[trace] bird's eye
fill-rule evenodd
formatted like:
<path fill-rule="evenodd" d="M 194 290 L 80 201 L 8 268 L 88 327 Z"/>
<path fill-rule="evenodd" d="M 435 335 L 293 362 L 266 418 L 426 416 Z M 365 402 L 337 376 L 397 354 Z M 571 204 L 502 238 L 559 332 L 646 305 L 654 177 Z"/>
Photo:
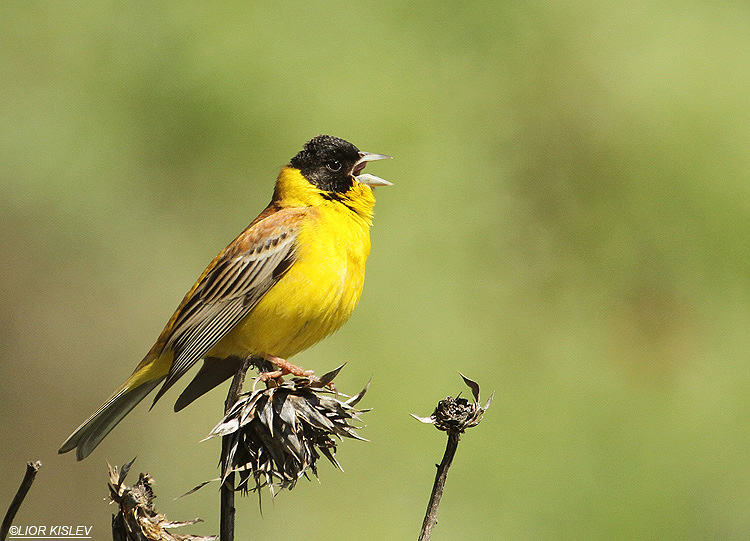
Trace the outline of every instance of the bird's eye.
<path fill-rule="evenodd" d="M 338 160 L 334 160 L 326 163 L 326 168 L 333 172 L 337 172 L 341 169 L 342 165 Z"/>

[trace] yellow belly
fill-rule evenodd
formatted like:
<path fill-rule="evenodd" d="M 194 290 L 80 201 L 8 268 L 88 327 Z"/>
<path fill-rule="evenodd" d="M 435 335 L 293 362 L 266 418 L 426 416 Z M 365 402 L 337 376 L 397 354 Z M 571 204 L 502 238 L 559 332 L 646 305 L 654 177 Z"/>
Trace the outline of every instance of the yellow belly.
<path fill-rule="evenodd" d="M 247 316 L 206 355 L 222 358 L 234 355 L 269 355 L 288 358 L 308 348 L 335 331 L 348 320 L 359 300 L 364 283 L 365 265 L 370 249 L 369 225 L 347 211 L 313 212 L 299 233 L 294 263 L 286 273 L 265 295 Z"/>

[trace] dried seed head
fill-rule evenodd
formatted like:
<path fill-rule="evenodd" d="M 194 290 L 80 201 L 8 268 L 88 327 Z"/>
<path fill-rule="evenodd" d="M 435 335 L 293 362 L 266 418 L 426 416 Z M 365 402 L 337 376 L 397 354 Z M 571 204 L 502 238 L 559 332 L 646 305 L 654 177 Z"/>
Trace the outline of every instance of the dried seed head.
<path fill-rule="evenodd" d="M 295 378 L 278 386 L 243 394 L 222 420 L 207 437 L 230 436 L 226 463 L 222 467 L 222 482 L 234 471 L 240 476 L 236 489 L 256 491 L 266 485 L 273 495 L 277 489 L 292 489 L 298 480 L 310 471 L 317 476 L 317 462 L 322 454 L 337 468 L 342 469 L 335 457 L 337 441 L 345 437 L 363 440 L 356 432 L 359 427 L 352 425 L 350 421 L 361 422 L 359 415 L 366 411 L 354 408 L 368 388 L 344 402 L 320 383 L 330 383 L 340 368 L 314 381 L 309 378 Z"/>
<path fill-rule="evenodd" d="M 135 458 L 129 462 L 123 465 L 119 472 L 116 466 L 108 465 L 110 480 L 109 484 L 111 501 L 119 506 L 119 510 L 112 520 L 113 537 L 114 541 L 214 541 L 218 539 L 216 535 L 207 537 L 201 536 L 173 534 L 167 531 L 169 529 L 201 522 L 201 518 L 184 522 L 172 522 L 167 520 L 165 516 L 157 513 L 153 503 L 155 496 L 152 486 L 153 479 L 146 473 L 140 473 L 138 482 L 131 488 L 125 485 L 124 481 Z"/>
<path fill-rule="evenodd" d="M 476 425 L 480 419 L 483 411 L 477 405 L 464 398 L 460 397 L 454 398 L 448 397 L 440 401 L 432 415 L 436 428 L 445 431 L 450 431 L 463 432 L 465 429 Z"/>
<path fill-rule="evenodd" d="M 415 419 L 427 424 L 434 424 L 437 429 L 448 432 L 461 433 L 467 429 L 478 425 L 484 413 L 489 407 L 494 396 L 494 392 L 483 408 L 480 403 L 479 385 L 462 374 L 461 375 L 464 381 L 470 388 L 474 397 L 474 403 L 460 396 L 455 398 L 449 396 L 439 402 L 432 415 L 428 417 L 421 417 L 411 414 Z"/>

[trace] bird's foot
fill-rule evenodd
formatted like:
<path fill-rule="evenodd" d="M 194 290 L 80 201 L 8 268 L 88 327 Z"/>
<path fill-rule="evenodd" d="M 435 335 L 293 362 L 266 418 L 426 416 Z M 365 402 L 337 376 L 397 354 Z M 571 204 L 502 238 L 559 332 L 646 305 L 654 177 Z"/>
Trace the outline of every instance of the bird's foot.
<path fill-rule="evenodd" d="M 275 356 L 267 356 L 266 359 L 267 360 L 279 368 L 280 370 L 272 372 L 268 372 L 261 374 L 261 377 L 268 375 L 265 380 L 272 378 L 277 379 L 278 377 L 290 374 L 299 377 L 306 377 L 314 380 L 318 379 L 311 370 L 306 370 L 293 364 L 286 360 Z"/>
<path fill-rule="evenodd" d="M 292 375 L 297 377 L 309 379 L 313 385 L 317 383 L 321 386 L 326 386 L 334 392 L 337 392 L 333 382 L 323 384 L 318 376 L 315 375 L 313 371 L 304 369 L 295 365 L 284 359 L 269 355 L 264 358 L 279 368 L 279 370 L 263 372 L 256 378 L 256 382 L 260 381 L 271 385 L 283 383 L 282 377 L 286 375 Z"/>

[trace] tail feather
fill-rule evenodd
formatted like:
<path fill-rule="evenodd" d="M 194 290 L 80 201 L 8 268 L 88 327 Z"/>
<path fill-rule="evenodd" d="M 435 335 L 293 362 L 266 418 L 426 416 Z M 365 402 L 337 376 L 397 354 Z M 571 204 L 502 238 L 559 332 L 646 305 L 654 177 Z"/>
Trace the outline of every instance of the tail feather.
<path fill-rule="evenodd" d="M 87 457 L 110 431 L 142 400 L 165 378 L 161 377 L 151 381 L 144 382 L 132 388 L 124 387 L 117 392 L 106 402 L 88 419 L 73 432 L 62 445 L 58 452 L 61 454 L 76 449 L 76 458 L 80 461 Z"/>
<path fill-rule="evenodd" d="M 174 406 L 174 411 L 178 412 L 198 398 L 233 376 L 237 371 L 242 363 L 242 359 L 238 357 L 233 357 L 222 359 L 210 357 L 206 357 L 202 366 L 199 371 L 188 386 L 186 387 L 177 400 Z"/>

